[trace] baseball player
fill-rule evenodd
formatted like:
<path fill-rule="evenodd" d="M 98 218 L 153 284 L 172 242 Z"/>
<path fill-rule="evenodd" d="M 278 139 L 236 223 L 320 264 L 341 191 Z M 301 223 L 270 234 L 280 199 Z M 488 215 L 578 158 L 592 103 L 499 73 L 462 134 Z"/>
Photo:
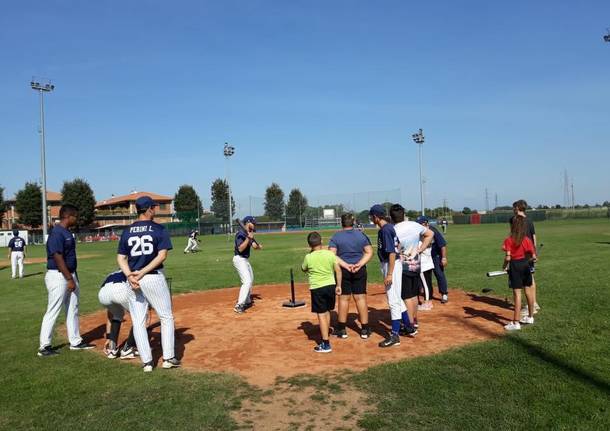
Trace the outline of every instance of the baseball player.
<path fill-rule="evenodd" d="M 252 247 L 256 249 L 262 249 L 262 246 L 255 240 L 253 235 L 255 231 L 256 222 L 255 218 L 251 216 L 247 216 L 242 221 L 246 231 L 240 230 L 235 237 L 233 264 L 238 273 L 241 283 L 238 300 L 234 307 L 234 311 L 239 314 L 243 312 L 252 305 L 251 293 L 254 279 L 253 271 L 249 261 L 250 251 Z"/>
<path fill-rule="evenodd" d="M 168 369 L 180 366 L 180 361 L 175 358 L 174 347 L 174 320 L 170 292 L 164 276 L 163 265 L 172 246 L 168 232 L 163 226 L 153 221 L 158 204 L 148 196 L 141 196 L 135 202 L 138 217 L 136 221 L 124 230 L 119 241 L 117 261 L 129 284 L 134 288 L 139 288 L 146 299 L 155 310 L 161 322 L 161 336 L 163 355 L 163 368 Z M 135 333 L 137 342 L 144 325 L 139 316 L 138 329 Z M 144 371 L 152 371 L 152 361 L 146 361 L 144 365 Z M 143 357 L 147 352 L 141 350 L 140 353 Z"/>
<path fill-rule="evenodd" d="M 78 211 L 75 206 L 67 204 L 61 207 L 59 213 L 60 221 L 52 230 L 47 240 L 46 248 L 47 254 L 47 272 L 45 276 L 45 283 L 48 293 L 48 305 L 42 322 L 40 334 L 40 345 L 37 355 L 43 357 L 53 356 L 59 353 L 51 347 L 53 328 L 62 306 L 65 308 L 67 332 L 71 350 L 85 350 L 95 348 L 92 344 L 85 343 L 80 336 L 78 311 L 79 297 L 79 280 L 76 272 L 77 266 L 76 242 L 72 234 L 68 229 L 76 224 Z"/>
<path fill-rule="evenodd" d="M 8 246 L 9 252 L 8 258 L 10 259 L 11 265 L 11 269 L 12 279 L 15 279 L 17 275 L 17 267 L 18 269 L 19 278 L 23 278 L 24 274 L 24 263 L 26 247 L 26 243 L 24 239 L 19 236 L 19 232 L 16 228 L 13 231 L 13 238 L 9 242 Z"/>
<path fill-rule="evenodd" d="M 148 303 L 140 289 L 132 290 L 123 271 L 116 271 L 109 274 L 103 282 L 98 295 L 99 302 L 107 308 L 108 314 L 107 332 L 106 336 L 107 340 L 104 347 L 104 351 L 108 358 L 113 359 L 119 357 L 123 359 L 133 359 L 136 355 L 135 345 L 138 348 L 145 372 L 152 371 L 152 356 L 146 326 Z M 132 322 L 132 327 L 128 339 L 120 351 L 118 344 L 118 338 L 125 311 L 129 311 Z"/>
<path fill-rule="evenodd" d="M 190 233 L 188 237 L 188 240 L 187 245 L 184 251 L 185 254 L 188 253 L 199 251 L 198 245 L 199 241 L 197 237 L 199 233 L 198 231 L 194 229 Z"/>

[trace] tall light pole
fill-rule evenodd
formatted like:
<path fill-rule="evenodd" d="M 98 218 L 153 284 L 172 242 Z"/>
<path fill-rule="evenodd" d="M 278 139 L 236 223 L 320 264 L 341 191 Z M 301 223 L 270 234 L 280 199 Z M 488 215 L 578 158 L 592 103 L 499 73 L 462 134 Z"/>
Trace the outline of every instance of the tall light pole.
<path fill-rule="evenodd" d="M 419 163 L 420 185 L 420 196 L 421 212 L 422 216 L 425 216 L 424 188 L 423 171 L 423 146 L 425 138 L 424 139 L 423 130 L 420 128 L 418 132 L 414 134 L 412 134 L 412 138 L 417 145 L 418 143 L 419 149 Z"/>
<path fill-rule="evenodd" d="M 235 152 L 235 148 L 227 143 L 225 143 L 224 148 L 224 154 L 226 162 L 226 180 L 228 188 L 228 194 L 229 216 L 229 230 L 230 234 L 233 234 L 232 225 L 232 216 L 233 218 L 232 210 L 232 206 L 231 189 L 229 179 L 229 159 Z"/>
<path fill-rule="evenodd" d="M 46 195 L 47 191 L 46 184 L 46 167 L 45 144 L 44 106 L 44 93 L 54 91 L 54 85 L 49 82 L 41 83 L 33 79 L 30 83 L 32 89 L 39 92 L 40 110 L 40 130 L 41 164 L 42 188 L 42 204 L 43 226 L 43 243 L 46 243 L 48 225 L 47 212 L 47 204 Z"/>

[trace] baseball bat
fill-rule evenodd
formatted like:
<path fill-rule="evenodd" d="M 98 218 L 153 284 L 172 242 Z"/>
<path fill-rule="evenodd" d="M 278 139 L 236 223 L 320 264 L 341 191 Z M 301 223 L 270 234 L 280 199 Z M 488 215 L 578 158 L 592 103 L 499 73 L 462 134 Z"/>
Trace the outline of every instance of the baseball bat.
<path fill-rule="evenodd" d="M 248 233 L 247 229 L 246 228 L 241 219 L 237 219 L 238 224 L 242 230 L 243 231 L 246 233 Z M 255 244 L 259 245 L 259 244 L 253 237 L 252 242 Z"/>
<path fill-rule="evenodd" d="M 486 273 L 487 277 L 495 277 L 505 275 L 507 274 L 507 271 L 491 271 Z M 542 249 L 544 245 L 542 242 L 538 247 L 538 250 L 542 250 Z M 535 268 L 531 268 L 531 273 L 533 273 L 535 272 Z"/>

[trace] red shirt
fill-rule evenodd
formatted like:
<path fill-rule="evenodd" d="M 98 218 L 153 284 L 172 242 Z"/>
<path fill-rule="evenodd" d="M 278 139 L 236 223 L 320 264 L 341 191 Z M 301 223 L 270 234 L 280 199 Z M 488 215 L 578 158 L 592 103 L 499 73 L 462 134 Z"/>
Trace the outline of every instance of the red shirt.
<path fill-rule="evenodd" d="M 504 240 L 502 249 L 507 252 L 510 252 L 511 260 L 517 260 L 524 259 L 528 253 L 532 255 L 536 254 L 534 246 L 532 242 L 528 237 L 524 237 L 521 244 L 517 246 L 514 242 L 510 236 Z"/>

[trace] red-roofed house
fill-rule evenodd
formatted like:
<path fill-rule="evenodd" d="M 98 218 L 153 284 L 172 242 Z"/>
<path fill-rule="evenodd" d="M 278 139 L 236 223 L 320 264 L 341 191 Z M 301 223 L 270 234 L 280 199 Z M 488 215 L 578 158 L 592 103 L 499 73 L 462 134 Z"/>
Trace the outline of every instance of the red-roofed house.
<path fill-rule="evenodd" d="M 52 226 L 59 220 L 59 212 L 61 205 L 62 196 L 61 193 L 50 191 L 47 190 L 47 195 L 46 193 L 47 201 L 48 217 L 49 225 Z M 2 230 L 8 230 L 18 226 L 21 227 L 27 227 L 25 226 L 19 225 L 18 221 L 19 215 L 15 208 L 15 198 L 6 201 L 6 211 L 2 214 L 1 227 Z"/>
<path fill-rule="evenodd" d="M 127 225 L 133 222 L 137 217 L 135 202 L 140 196 L 149 196 L 159 204 L 156 214 L 155 221 L 159 223 L 173 222 L 173 197 L 161 195 L 156 193 L 148 192 L 140 192 L 134 191 L 129 194 L 120 196 L 116 196 L 97 202 L 95 206 L 95 222 L 99 227 L 113 225 Z"/>

